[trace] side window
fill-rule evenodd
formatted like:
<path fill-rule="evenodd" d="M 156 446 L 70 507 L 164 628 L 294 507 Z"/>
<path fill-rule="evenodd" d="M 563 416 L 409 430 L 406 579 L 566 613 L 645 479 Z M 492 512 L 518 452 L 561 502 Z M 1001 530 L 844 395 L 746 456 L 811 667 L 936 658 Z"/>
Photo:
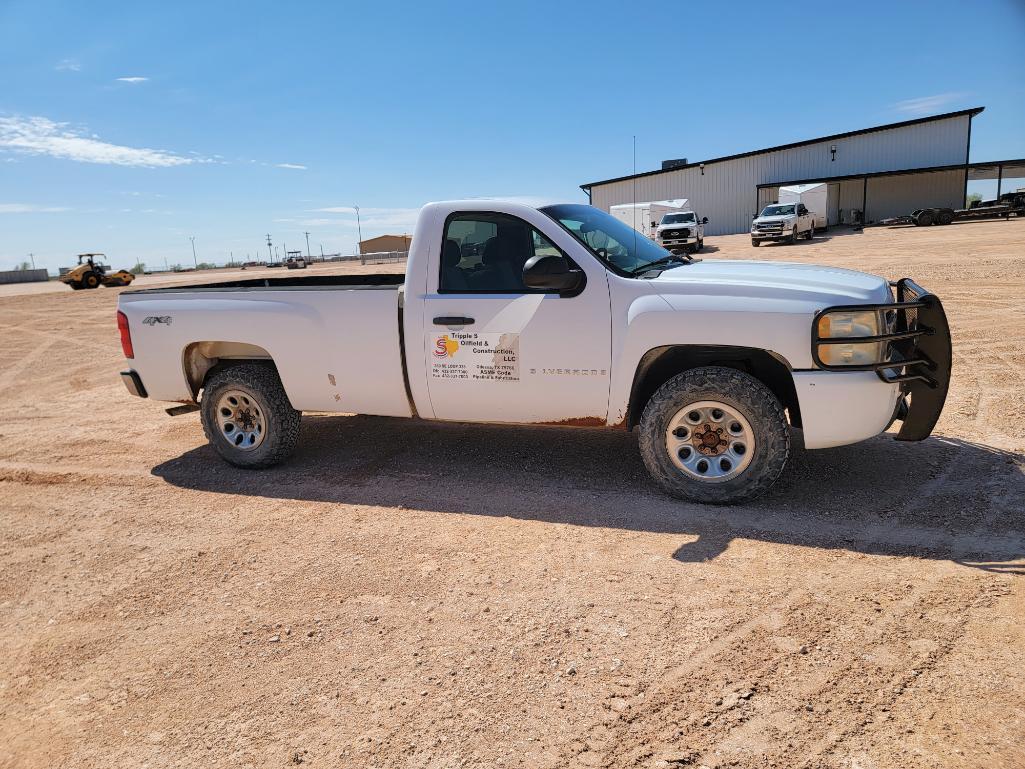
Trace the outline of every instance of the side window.
<path fill-rule="evenodd" d="M 524 221 L 508 215 L 483 212 L 455 214 L 448 219 L 444 235 L 439 286 L 441 292 L 491 292 L 524 293 L 528 291 L 522 282 L 522 270 L 526 261 L 536 255 L 548 254 L 561 255 L 560 250 L 543 235 Z"/>

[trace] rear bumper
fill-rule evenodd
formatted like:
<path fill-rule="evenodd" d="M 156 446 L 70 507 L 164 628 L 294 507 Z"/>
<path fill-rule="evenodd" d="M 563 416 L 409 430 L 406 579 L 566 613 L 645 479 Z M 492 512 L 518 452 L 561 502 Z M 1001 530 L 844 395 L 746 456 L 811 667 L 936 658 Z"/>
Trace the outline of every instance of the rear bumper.
<path fill-rule="evenodd" d="M 133 370 L 120 372 L 121 379 L 129 393 L 137 397 L 147 398 L 148 394 L 137 372 Z"/>

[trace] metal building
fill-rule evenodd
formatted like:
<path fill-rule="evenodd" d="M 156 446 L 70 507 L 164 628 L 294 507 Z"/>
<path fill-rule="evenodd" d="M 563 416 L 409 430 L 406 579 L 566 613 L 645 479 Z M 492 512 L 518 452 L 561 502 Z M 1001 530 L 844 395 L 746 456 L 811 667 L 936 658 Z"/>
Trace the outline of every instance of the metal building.
<path fill-rule="evenodd" d="M 868 222 L 908 214 L 915 208 L 947 206 L 957 208 L 964 205 L 968 178 L 980 178 L 975 168 L 994 168 L 998 163 L 969 164 L 972 119 L 985 108 L 980 107 L 853 131 L 789 144 L 581 185 L 594 205 L 607 211 L 611 205 L 688 197 L 699 215 L 708 217 L 706 235 L 748 232 L 752 218 L 766 203 L 775 202 L 779 186 L 812 182 L 828 183 L 828 224 L 861 220 Z"/>

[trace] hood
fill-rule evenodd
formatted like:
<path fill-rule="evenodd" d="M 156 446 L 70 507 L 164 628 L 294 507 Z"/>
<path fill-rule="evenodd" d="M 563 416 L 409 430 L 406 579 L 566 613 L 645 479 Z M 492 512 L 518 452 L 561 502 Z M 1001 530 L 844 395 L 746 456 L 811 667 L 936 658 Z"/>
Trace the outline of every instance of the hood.
<path fill-rule="evenodd" d="M 762 216 L 757 217 L 752 221 L 756 223 L 784 222 L 797 218 L 795 214 L 783 214 L 785 215 Z"/>
<path fill-rule="evenodd" d="M 681 296 L 728 297 L 743 299 L 785 299 L 809 303 L 812 311 L 831 305 L 886 303 L 894 301 L 888 282 L 882 277 L 840 268 L 796 263 L 743 260 L 713 260 L 693 263 L 664 271 L 650 282 L 668 299 Z"/>

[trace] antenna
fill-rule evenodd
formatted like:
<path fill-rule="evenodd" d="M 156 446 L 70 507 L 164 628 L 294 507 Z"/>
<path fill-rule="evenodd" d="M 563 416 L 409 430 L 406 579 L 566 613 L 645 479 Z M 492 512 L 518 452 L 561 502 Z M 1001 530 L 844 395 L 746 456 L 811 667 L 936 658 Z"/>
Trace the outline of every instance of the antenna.
<path fill-rule="evenodd" d="M 633 204 L 632 209 L 634 236 L 634 253 L 636 256 L 637 248 L 636 236 L 637 234 L 636 220 L 637 214 L 636 175 L 636 134 L 633 137 L 633 164 L 632 187 L 632 192 Z"/>

